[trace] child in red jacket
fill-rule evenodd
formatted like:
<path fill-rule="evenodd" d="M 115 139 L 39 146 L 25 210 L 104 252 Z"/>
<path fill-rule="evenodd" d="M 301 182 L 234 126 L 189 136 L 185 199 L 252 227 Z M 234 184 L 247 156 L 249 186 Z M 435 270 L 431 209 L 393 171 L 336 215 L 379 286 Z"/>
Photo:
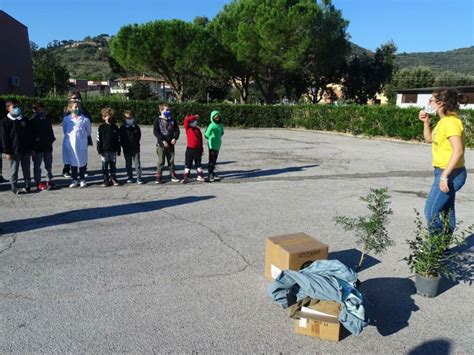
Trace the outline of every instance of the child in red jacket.
<path fill-rule="evenodd" d="M 194 161 L 196 166 L 197 174 L 197 181 L 201 182 L 205 181 L 203 174 L 202 164 L 203 146 L 203 137 L 200 129 L 197 125 L 199 116 L 197 115 L 188 114 L 184 120 L 184 128 L 186 133 L 187 141 L 187 145 L 185 155 L 185 172 L 181 181 L 181 183 L 187 183 L 189 178 L 190 172 Z"/>

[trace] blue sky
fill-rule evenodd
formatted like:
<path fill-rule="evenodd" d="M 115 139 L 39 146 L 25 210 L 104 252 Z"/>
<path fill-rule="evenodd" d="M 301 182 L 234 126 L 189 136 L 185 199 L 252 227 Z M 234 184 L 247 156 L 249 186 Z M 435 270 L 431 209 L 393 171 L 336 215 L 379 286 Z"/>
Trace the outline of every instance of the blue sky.
<path fill-rule="evenodd" d="M 398 47 L 398 52 L 413 52 L 444 51 L 474 45 L 474 0 L 333 0 L 334 5 L 343 12 L 343 17 L 350 21 L 348 31 L 354 43 L 371 50 L 392 39 Z M 214 17 L 229 0 L 14 0 L 0 0 L 0 8 L 24 24 L 29 28 L 30 39 L 42 46 L 53 40 L 83 39 L 87 35 L 94 36 L 103 33 L 114 35 L 121 26 L 131 23 L 142 23 L 154 20 L 177 18 L 189 21 L 198 16 Z"/>

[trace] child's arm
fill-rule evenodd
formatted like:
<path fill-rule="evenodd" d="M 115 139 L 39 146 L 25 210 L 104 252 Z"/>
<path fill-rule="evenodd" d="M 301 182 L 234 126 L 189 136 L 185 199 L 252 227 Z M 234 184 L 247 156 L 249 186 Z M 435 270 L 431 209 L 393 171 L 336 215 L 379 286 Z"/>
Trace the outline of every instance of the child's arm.
<path fill-rule="evenodd" d="M 117 137 L 116 144 L 116 151 L 118 156 L 120 156 L 121 152 L 121 141 L 120 132 L 117 126 L 116 132 L 117 136 L 116 139 Z"/>
<path fill-rule="evenodd" d="M 204 135 L 207 140 L 209 140 L 210 137 L 212 132 L 212 124 L 210 124 L 206 129 Z"/>
<path fill-rule="evenodd" d="M 183 123 L 184 128 L 186 131 L 189 127 L 190 116 L 186 116 Z"/>
<path fill-rule="evenodd" d="M 163 135 L 162 134 L 159 126 L 159 122 L 160 118 L 156 118 L 154 123 L 153 132 L 155 136 L 160 143 L 163 143 L 164 139 Z"/>
<path fill-rule="evenodd" d="M 138 134 L 137 132 L 137 138 L 139 142 L 141 139 L 141 130 L 139 126 L 138 125 L 136 126 L 137 130 Z"/>
<path fill-rule="evenodd" d="M 103 151 L 102 150 L 102 139 L 103 141 L 102 132 L 102 126 L 103 125 L 99 126 L 97 133 L 97 145 L 96 143 L 98 154 L 101 155 L 102 155 Z"/>
<path fill-rule="evenodd" d="M 173 136 L 175 140 L 179 140 L 178 139 L 180 135 L 180 131 L 178 123 L 175 120 L 174 136 Z"/>

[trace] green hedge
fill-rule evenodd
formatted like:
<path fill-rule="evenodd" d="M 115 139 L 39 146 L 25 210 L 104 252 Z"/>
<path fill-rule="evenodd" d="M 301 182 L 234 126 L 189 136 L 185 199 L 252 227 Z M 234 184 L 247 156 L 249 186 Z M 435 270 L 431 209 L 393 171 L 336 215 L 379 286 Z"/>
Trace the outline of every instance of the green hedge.
<path fill-rule="evenodd" d="M 377 136 L 391 137 L 406 140 L 422 140 L 423 125 L 418 119 L 418 108 L 403 109 L 392 106 L 361 106 L 357 105 L 341 106 L 317 105 L 276 105 L 270 106 L 248 105 L 218 104 L 174 103 L 170 105 L 173 114 L 180 123 L 187 113 L 193 113 L 201 115 L 201 126 L 206 126 L 211 110 L 220 110 L 226 126 L 247 128 L 256 127 L 265 128 L 282 127 L 293 128 L 297 127 L 306 129 L 347 133 L 372 137 Z M 95 123 L 101 122 L 100 109 L 104 107 L 112 107 L 121 115 L 127 109 L 133 110 L 140 124 L 152 124 L 158 113 L 158 102 L 142 101 L 128 101 L 106 98 L 93 98 L 83 102 Z M 461 114 L 464 120 L 466 131 L 466 146 L 474 147 L 474 110 L 462 110 Z M 64 99 L 43 99 L 49 113 L 55 118 L 56 122 L 60 122 L 65 104 Z M 35 98 L 17 97 L 27 116 L 31 114 L 31 106 Z"/>

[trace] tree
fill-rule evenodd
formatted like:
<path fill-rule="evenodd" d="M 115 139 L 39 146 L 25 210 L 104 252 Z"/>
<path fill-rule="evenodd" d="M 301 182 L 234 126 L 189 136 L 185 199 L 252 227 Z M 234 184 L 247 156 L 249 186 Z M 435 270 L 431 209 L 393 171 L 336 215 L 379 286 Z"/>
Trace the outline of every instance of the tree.
<path fill-rule="evenodd" d="M 128 93 L 127 97 L 132 100 L 147 100 L 154 97 L 155 96 L 151 89 L 149 85 L 145 83 L 137 81 L 128 89 Z"/>
<path fill-rule="evenodd" d="M 53 48 L 44 48 L 38 49 L 38 46 L 34 42 L 30 42 L 33 66 L 33 80 L 35 87 L 35 92 L 36 96 L 45 96 L 49 94 L 54 94 L 54 95 L 63 93 L 67 91 L 68 87 L 69 71 L 60 62 L 58 56 L 54 53 Z"/>
<path fill-rule="evenodd" d="M 451 71 L 442 71 L 437 73 L 434 82 L 434 86 L 461 86 L 474 85 L 474 75 L 469 75 L 463 74 Z"/>
<path fill-rule="evenodd" d="M 352 218 L 344 216 L 339 216 L 335 218 L 336 224 L 342 225 L 345 231 L 355 230 L 357 239 L 356 243 L 362 246 L 362 251 L 360 259 L 355 271 L 357 272 L 360 270 L 366 254 L 373 251 L 376 254 L 384 253 L 388 247 L 396 244 L 389 236 L 386 228 L 389 221 L 389 216 L 394 212 L 389 208 L 390 200 L 390 196 L 387 188 L 380 188 L 378 189 L 370 189 L 370 193 L 366 196 L 359 199 L 367 203 L 367 207 L 371 213 L 367 216 L 363 217 Z"/>
<path fill-rule="evenodd" d="M 137 72 L 150 72 L 159 74 L 170 84 L 177 95 L 178 101 L 183 101 L 186 87 L 192 75 L 209 73 L 213 65 L 218 59 L 213 55 L 219 51 L 219 45 L 207 32 L 202 26 L 189 23 L 179 20 L 166 21 L 162 20 L 139 25 L 130 25 L 122 27 L 117 34 L 110 41 L 111 55 L 121 65 L 125 68 Z"/>
<path fill-rule="evenodd" d="M 416 67 L 412 68 L 405 68 L 401 70 L 395 72 L 390 83 L 386 87 L 385 94 L 391 104 L 395 104 L 396 100 L 396 91 L 400 89 L 418 88 L 433 87 L 435 80 L 435 76 L 431 68 L 427 67 Z"/>
<path fill-rule="evenodd" d="M 345 92 L 346 99 L 351 100 L 359 104 L 366 104 L 368 100 L 375 99 L 376 94 L 382 92 L 385 85 L 391 81 L 394 65 L 396 46 L 391 42 L 378 47 L 374 55 L 363 53 L 353 56 L 349 59 L 344 80 Z"/>

